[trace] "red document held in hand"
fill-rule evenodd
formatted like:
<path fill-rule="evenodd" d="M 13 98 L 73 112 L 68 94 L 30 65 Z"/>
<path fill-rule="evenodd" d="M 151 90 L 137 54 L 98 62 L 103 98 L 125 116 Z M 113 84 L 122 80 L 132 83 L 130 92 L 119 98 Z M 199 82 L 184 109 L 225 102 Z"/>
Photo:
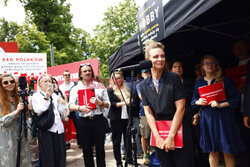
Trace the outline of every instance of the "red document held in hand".
<path fill-rule="evenodd" d="M 64 92 L 66 93 L 65 94 L 68 99 L 69 95 L 69 90 Z"/>
<path fill-rule="evenodd" d="M 198 89 L 200 96 L 200 98 L 205 98 L 207 101 L 207 106 L 211 101 L 215 101 L 219 102 L 225 100 L 226 100 L 225 89 L 224 91 L 224 86 L 223 82 L 220 82 L 206 86 L 200 87 Z"/>
<path fill-rule="evenodd" d="M 97 106 L 89 101 L 92 97 L 95 97 L 95 90 L 93 89 L 81 89 L 83 90 L 78 90 L 78 96 L 79 104 L 80 106 L 87 105 L 87 104 L 93 109 L 97 108 L 95 107 Z"/>
<path fill-rule="evenodd" d="M 172 123 L 172 121 L 156 121 L 157 131 L 158 129 L 159 134 L 164 140 L 168 137 L 169 133 Z M 182 124 L 176 134 L 175 139 L 175 147 L 178 148 L 182 148 L 183 146 L 183 135 Z M 150 144 L 152 146 L 156 146 L 156 141 L 154 136 L 152 132 L 151 131 L 151 135 Z"/>
<path fill-rule="evenodd" d="M 228 76 L 233 80 L 235 84 L 238 89 L 245 86 L 246 78 L 246 74 L 247 66 L 246 64 L 244 65 L 238 66 L 230 68 L 225 69 L 226 76 Z"/>

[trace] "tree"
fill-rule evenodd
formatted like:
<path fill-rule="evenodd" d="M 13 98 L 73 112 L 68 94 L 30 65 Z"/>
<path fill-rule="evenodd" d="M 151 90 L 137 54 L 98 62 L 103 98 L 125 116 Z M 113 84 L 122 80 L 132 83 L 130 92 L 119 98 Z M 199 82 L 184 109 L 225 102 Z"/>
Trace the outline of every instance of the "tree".
<path fill-rule="evenodd" d="M 0 18 L 0 41 L 15 41 L 16 35 L 18 33 L 19 25 L 17 23 L 13 22 L 9 22 L 4 19 L 5 18 Z"/>
<path fill-rule="evenodd" d="M 72 23 L 72 16 L 70 13 L 70 4 L 65 4 L 66 0 L 20 0 L 24 7 L 26 14 L 27 21 L 31 24 L 35 24 L 40 32 L 44 32 L 48 39 L 55 47 L 58 51 L 62 53 L 58 58 L 55 54 L 55 61 L 58 64 L 63 64 L 82 60 L 86 58 L 82 55 L 89 52 L 84 48 L 89 48 L 86 46 L 85 37 L 88 36 L 88 33 L 82 30 L 75 28 Z"/>
<path fill-rule="evenodd" d="M 100 62 L 100 72 L 101 78 L 105 79 L 109 79 L 109 72 L 108 59 L 121 45 L 123 43 L 131 37 L 136 31 L 137 23 L 137 19 L 136 14 L 137 16 L 138 8 L 134 0 L 125 0 L 117 5 L 119 6 L 110 7 L 104 14 L 103 23 L 98 25 L 94 30 L 94 37 L 88 41 L 90 48 L 91 53 L 92 51 L 91 58 L 98 57 Z"/>

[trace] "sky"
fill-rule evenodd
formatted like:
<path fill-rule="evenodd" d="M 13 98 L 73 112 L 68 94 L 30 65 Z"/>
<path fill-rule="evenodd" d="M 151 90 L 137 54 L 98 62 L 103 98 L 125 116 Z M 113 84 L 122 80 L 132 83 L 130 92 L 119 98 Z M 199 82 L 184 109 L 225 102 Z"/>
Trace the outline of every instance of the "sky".
<path fill-rule="evenodd" d="M 81 28 L 86 31 L 90 33 L 92 33 L 92 29 L 98 24 L 100 24 L 102 19 L 103 19 L 103 13 L 111 6 L 115 6 L 119 4 L 119 2 L 121 2 L 124 0 L 67 0 L 67 3 L 71 3 L 72 4 L 71 9 L 71 14 L 73 14 L 73 19 L 72 21 L 74 26 L 78 28 Z M 4 5 L 3 0 L 0 0 L 0 18 L 4 17 L 7 21 L 13 21 L 18 23 L 19 24 L 23 24 L 25 17 L 24 9 L 18 0 L 9 0 L 6 8 Z M 135 0 L 138 6 L 140 6 L 147 0 Z"/>

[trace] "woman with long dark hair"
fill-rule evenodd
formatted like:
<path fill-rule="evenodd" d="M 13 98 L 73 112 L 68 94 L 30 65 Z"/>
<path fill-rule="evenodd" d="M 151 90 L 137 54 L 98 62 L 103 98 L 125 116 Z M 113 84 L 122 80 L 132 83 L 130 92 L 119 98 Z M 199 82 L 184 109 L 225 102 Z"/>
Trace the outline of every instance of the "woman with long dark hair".
<path fill-rule="evenodd" d="M 0 167 L 12 167 L 16 166 L 17 146 L 17 142 L 19 123 L 19 117 L 20 113 L 24 108 L 24 104 L 20 102 L 19 96 L 12 97 L 17 94 L 18 88 L 17 84 L 15 81 L 14 77 L 9 74 L 3 74 L 0 77 Z M 27 167 L 31 166 L 29 144 L 27 140 L 23 135 L 21 139 L 20 163 L 20 167 Z"/>

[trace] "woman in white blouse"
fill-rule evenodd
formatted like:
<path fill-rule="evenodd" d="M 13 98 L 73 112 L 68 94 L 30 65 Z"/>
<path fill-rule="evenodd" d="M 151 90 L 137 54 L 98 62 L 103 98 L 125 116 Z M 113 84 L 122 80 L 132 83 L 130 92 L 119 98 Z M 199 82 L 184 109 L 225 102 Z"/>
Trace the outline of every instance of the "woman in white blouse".
<path fill-rule="evenodd" d="M 61 118 L 60 114 L 64 116 L 66 109 L 66 104 L 64 100 L 54 93 L 52 83 L 51 77 L 46 74 L 42 74 L 38 80 L 38 92 L 34 93 L 32 97 L 32 104 L 34 112 L 39 116 L 44 112 L 48 110 L 51 101 L 53 105 L 53 111 L 55 116 L 54 123 L 49 129 L 45 130 L 40 130 L 38 134 L 39 148 L 39 157 L 40 167 L 66 167 L 66 157 L 65 142 L 64 127 Z"/>

